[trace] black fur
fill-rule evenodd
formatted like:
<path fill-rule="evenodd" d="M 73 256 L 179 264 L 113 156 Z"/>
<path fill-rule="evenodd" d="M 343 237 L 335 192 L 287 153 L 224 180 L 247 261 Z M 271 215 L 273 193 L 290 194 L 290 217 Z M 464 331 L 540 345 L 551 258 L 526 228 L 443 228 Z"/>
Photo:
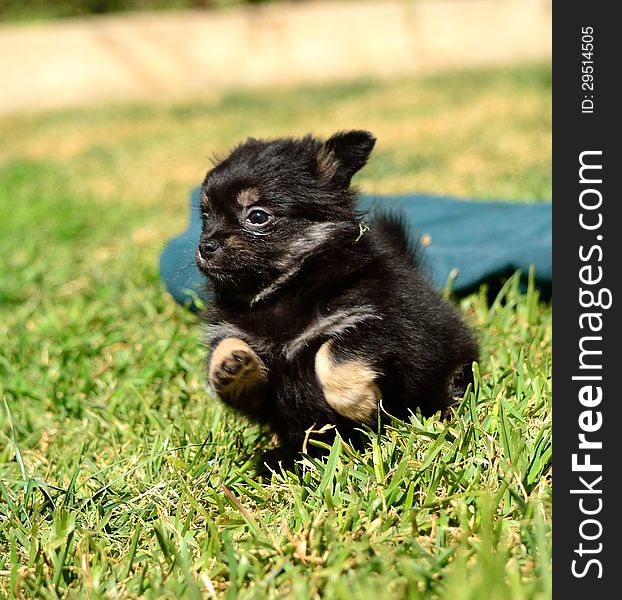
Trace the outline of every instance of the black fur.
<path fill-rule="evenodd" d="M 384 411 L 403 419 L 418 407 L 427 415 L 446 408 L 462 395 L 471 379 L 471 363 L 477 359 L 477 345 L 455 308 L 443 300 L 424 278 L 400 217 L 379 214 L 368 218 L 357 213 L 350 178 L 365 164 L 376 140 L 369 132 L 357 131 L 337 134 L 325 141 L 309 136 L 302 139 L 249 140 L 239 146 L 207 175 L 202 188 L 203 233 L 198 247 L 197 265 L 210 279 L 214 301 L 205 314 L 208 330 L 208 344 L 213 350 L 223 338 L 236 337 L 248 343 L 268 369 L 268 390 L 259 402 L 235 403 L 235 408 L 252 419 L 270 426 L 278 435 L 285 451 L 299 451 L 307 429 L 333 423 L 348 438 L 360 424 L 341 416 L 327 403 L 315 372 L 314 360 L 320 346 L 331 337 L 335 361 L 360 360 L 377 370 Z M 369 315 L 350 327 L 319 328 L 316 335 L 305 336 L 321 318 L 326 322 L 359 310 Z M 239 206 L 238 194 L 247 189 L 253 201 L 246 207 Z M 267 222 L 253 225 L 248 219 Z"/>

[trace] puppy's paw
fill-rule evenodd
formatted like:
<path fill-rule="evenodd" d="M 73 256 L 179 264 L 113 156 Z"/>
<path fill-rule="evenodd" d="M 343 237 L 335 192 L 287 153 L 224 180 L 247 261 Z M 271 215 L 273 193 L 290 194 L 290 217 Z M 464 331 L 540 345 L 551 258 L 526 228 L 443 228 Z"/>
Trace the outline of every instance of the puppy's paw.
<path fill-rule="evenodd" d="M 253 404 L 258 401 L 265 388 L 267 381 L 267 370 L 263 362 L 247 343 L 238 338 L 224 338 L 213 350 L 210 358 L 209 371 L 209 377 L 210 385 L 222 399 L 237 406 L 245 400 L 253 400 Z"/>
<path fill-rule="evenodd" d="M 210 376 L 212 386 L 218 393 L 233 386 L 240 384 L 244 379 L 248 379 L 251 374 L 257 369 L 257 363 L 253 354 L 244 350 L 234 350 L 233 352 L 214 362 L 215 363 Z"/>

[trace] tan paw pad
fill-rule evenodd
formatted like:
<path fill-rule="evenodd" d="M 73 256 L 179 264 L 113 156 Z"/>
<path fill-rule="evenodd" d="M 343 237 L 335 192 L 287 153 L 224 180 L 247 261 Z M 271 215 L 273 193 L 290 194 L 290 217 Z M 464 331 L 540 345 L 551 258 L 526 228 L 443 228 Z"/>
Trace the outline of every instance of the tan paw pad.
<path fill-rule="evenodd" d="M 236 338 L 225 338 L 212 351 L 209 367 L 209 381 L 214 390 L 220 395 L 225 395 L 234 399 L 243 393 L 250 392 L 264 384 L 267 380 L 267 369 L 259 357 L 243 340 Z"/>

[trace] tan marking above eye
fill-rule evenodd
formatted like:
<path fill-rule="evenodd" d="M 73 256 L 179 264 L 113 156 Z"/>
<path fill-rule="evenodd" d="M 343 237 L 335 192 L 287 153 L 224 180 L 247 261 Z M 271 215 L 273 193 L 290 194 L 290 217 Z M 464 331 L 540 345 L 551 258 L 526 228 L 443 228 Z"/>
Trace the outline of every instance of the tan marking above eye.
<path fill-rule="evenodd" d="M 355 422 L 373 425 L 376 421 L 379 402 L 381 398 L 381 392 L 375 381 L 380 374 L 370 366 L 360 359 L 337 363 L 333 361 L 330 350 L 331 340 L 323 344 L 318 351 L 315 358 L 315 372 L 327 402 L 337 413 Z"/>
<path fill-rule="evenodd" d="M 259 191 L 255 188 L 247 188 L 240 191 L 237 195 L 236 200 L 239 205 L 243 207 L 247 207 L 251 205 L 259 200 Z"/>

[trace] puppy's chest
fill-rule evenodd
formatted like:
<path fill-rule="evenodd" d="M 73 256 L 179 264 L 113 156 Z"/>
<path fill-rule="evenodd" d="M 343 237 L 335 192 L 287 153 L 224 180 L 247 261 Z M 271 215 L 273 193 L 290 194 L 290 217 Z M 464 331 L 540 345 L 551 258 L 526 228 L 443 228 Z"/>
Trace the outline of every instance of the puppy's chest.
<path fill-rule="evenodd" d="M 245 315 L 239 315 L 238 327 L 250 337 L 265 347 L 274 358 L 289 362 L 297 362 L 313 356 L 322 343 L 334 337 L 343 335 L 381 319 L 376 308 L 368 304 L 350 304 L 338 301 L 322 302 L 308 301 L 294 304 L 281 303 L 251 311 Z"/>
<path fill-rule="evenodd" d="M 238 325 L 247 335 L 262 341 L 263 345 L 268 345 L 272 352 L 283 353 L 288 345 L 316 322 L 324 312 L 332 310 L 315 301 L 302 302 L 298 301 L 286 301 L 259 307 L 254 307 L 247 312 L 238 314 Z"/>

